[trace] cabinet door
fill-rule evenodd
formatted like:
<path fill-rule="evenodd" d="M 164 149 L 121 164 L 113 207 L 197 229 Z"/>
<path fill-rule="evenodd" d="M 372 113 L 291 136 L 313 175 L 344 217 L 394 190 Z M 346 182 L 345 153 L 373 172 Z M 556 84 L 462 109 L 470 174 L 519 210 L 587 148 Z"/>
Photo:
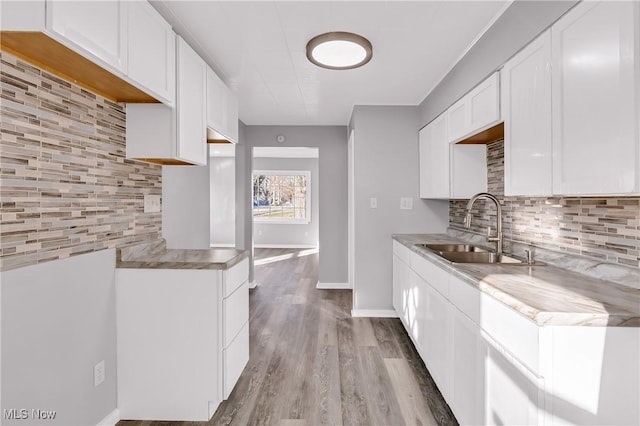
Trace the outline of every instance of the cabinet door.
<path fill-rule="evenodd" d="M 447 300 L 439 293 L 429 285 L 426 285 L 423 295 L 424 326 L 421 340 L 423 348 L 421 352 L 424 362 L 442 394 L 446 400 L 450 400 L 451 360 L 451 306 Z"/>
<path fill-rule="evenodd" d="M 409 283 L 407 291 L 407 312 L 406 316 L 407 320 L 407 329 L 419 353 L 422 353 L 422 349 L 420 343 L 420 337 L 422 334 L 422 327 L 424 323 L 421 319 L 424 307 L 422 305 L 424 297 L 423 296 L 424 286 L 422 279 L 413 271 L 409 269 Z"/>
<path fill-rule="evenodd" d="M 393 255 L 393 275 L 392 279 L 393 291 L 392 295 L 393 299 L 393 306 L 399 318 L 403 319 L 402 296 L 402 283 L 403 269 L 402 261 L 395 255 Z"/>
<path fill-rule="evenodd" d="M 639 192 L 638 165 L 640 159 L 638 94 L 638 80 L 640 76 L 638 26 L 639 3 L 635 2 L 582 2 L 570 11 L 552 27 L 553 95 L 554 120 L 553 125 L 553 185 L 554 193 L 563 195 L 622 194 Z"/>
<path fill-rule="evenodd" d="M 206 116 L 206 77 L 207 67 L 205 62 L 200 57 L 182 38 L 177 37 L 177 59 L 178 63 L 177 76 L 177 113 L 178 117 L 177 150 L 177 157 L 181 160 L 203 165 L 207 165 Z"/>
<path fill-rule="evenodd" d="M 451 191 L 450 198 L 455 199 L 470 199 L 474 194 L 487 191 L 487 166 L 486 145 L 460 144 L 450 144 L 450 183 Z"/>
<path fill-rule="evenodd" d="M 442 114 L 419 132 L 420 170 L 420 197 L 428 199 L 449 199 L 449 144 L 447 138 L 447 114 Z"/>
<path fill-rule="evenodd" d="M 486 354 L 486 347 L 481 339 L 479 326 L 458 310 L 452 307 L 452 331 L 453 349 L 452 384 L 450 405 L 456 417 L 460 424 L 477 425 L 485 424 L 483 416 L 484 386 L 484 361 Z"/>
<path fill-rule="evenodd" d="M 500 352 L 490 345 L 486 345 L 487 355 L 485 365 L 484 414 L 484 421 L 480 424 L 493 425 L 536 425 L 540 424 L 538 417 L 538 381 L 533 375 L 527 374 L 520 368 L 518 368 Z"/>
<path fill-rule="evenodd" d="M 469 133 L 474 133 L 496 124 L 500 121 L 500 106 L 499 102 L 500 84 L 500 75 L 497 71 L 472 90 L 466 97 L 467 98 L 469 113 Z"/>
<path fill-rule="evenodd" d="M 552 194 L 552 119 L 551 96 L 551 33 L 549 29 L 506 63 L 502 71 L 502 108 L 505 128 L 504 141 L 505 183 L 505 195 L 520 195 L 539 196 Z"/>
<path fill-rule="evenodd" d="M 225 87 L 222 81 L 211 68 L 207 68 L 207 126 L 212 129 L 222 134 L 225 123 L 224 111 L 225 105 Z"/>
<path fill-rule="evenodd" d="M 446 112 L 448 125 L 448 141 L 452 142 L 457 140 L 468 133 L 470 127 L 468 99 L 466 95 L 464 97 L 450 107 Z"/>
<path fill-rule="evenodd" d="M 116 1 L 55 1 L 47 0 L 47 24 L 48 30 L 64 38 L 116 70 L 126 73 L 127 69 L 126 57 L 126 30 L 126 14 L 123 8 L 127 6 L 126 2 Z"/>
<path fill-rule="evenodd" d="M 225 86 L 225 90 L 226 94 L 225 99 L 226 100 L 225 104 L 226 114 L 225 116 L 226 120 L 226 135 L 229 140 L 235 143 L 239 142 L 238 141 L 238 136 L 239 131 L 238 126 L 238 103 L 237 98 L 235 94 L 229 87 Z"/>
<path fill-rule="evenodd" d="M 137 1 L 128 3 L 128 76 L 149 91 L 164 100 L 166 104 L 173 106 L 175 99 L 175 88 L 176 84 L 175 75 L 176 64 L 175 59 L 175 35 L 170 26 L 154 8 L 146 1 Z"/>

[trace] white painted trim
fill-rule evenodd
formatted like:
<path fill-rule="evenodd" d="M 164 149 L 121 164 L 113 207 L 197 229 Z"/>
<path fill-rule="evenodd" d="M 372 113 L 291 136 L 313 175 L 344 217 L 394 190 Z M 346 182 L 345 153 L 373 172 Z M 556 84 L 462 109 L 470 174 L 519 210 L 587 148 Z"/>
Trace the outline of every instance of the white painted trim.
<path fill-rule="evenodd" d="M 249 289 L 253 289 L 257 287 L 257 282 L 255 281 L 251 281 L 250 283 L 249 281 L 248 287 Z"/>
<path fill-rule="evenodd" d="M 348 282 L 329 283 L 325 283 L 318 281 L 317 285 L 316 286 L 317 289 L 351 289 L 351 288 Z"/>
<path fill-rule="evenodd" d="M 227 244 L 226 243 L 224 244 L 212 243 L 211 245 L 210 243 L 210 248 L 235 248 L 235 244 L 231 243 Z"/>
<path fill-rule="evenodd" d="M 398 315 L 396 311 L 392 309 L 388 310 L 378 310 L 358 309 L 354 309 L 350 312 L 352 317 L 375 317 L 394 318 L 398 318 Z"/>
<path fill-rule="evenodd" d="M 114 426 L 121 420 L 120 418 L 119 409 L 116 408 L 105 417 L 99 422 L 98 422 L 97 426 Z"/>
<path fill-rule="evenodd" d="M 254 248 L 289 248 L 314 249 L 318 247 L 318 245 L 316 244 L 270 244 L 266 243 L 268 244 L 254 244 Z"/>

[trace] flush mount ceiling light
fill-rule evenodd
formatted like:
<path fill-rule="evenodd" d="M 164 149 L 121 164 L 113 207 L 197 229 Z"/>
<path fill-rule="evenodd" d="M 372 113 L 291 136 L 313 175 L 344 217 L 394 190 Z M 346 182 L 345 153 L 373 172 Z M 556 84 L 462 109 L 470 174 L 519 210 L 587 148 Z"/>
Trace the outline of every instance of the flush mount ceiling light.
<path fill-rule="evenodd" d="M 313 38 L 307 43 L 306 50 L 306 54 L 309 61 L 320 67 L 336 70 L 344 70 L 356 68 L 364 65 L 370 61 L 372 57 L 372 45 L 367 39 L 359 35 L 347 32 L 329 32 L 317 36 Z"/>

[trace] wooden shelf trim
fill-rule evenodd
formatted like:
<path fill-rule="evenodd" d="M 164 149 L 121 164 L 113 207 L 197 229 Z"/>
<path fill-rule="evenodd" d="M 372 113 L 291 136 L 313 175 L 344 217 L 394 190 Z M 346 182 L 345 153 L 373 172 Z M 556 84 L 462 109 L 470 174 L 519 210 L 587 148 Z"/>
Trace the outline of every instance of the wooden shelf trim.
<path fill-rule="evenodd" d="M 0 36 L 0 49 L 14 55 L 64 79 L 79 85 L 99 95 L 116 102 L 141 103 L 160 103 L 156 99 L 94 63 L 62 44 L 41 32 L 1 31 Z"/>
<path fill-rule="evenodd" d="M 488 144 L 504 139 L 504 121 L 494 126 L 483 131 L 468 137 L 456 143 L 457 144 Z"/>

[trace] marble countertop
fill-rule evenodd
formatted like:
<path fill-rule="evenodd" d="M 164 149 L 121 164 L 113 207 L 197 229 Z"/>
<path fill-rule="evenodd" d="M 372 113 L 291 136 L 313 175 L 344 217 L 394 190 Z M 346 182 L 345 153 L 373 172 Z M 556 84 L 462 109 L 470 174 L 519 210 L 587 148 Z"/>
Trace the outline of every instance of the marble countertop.
<path fill-rule="evenodd" d="M 532 320 L 540 326 L 550 325 L 569 326 L 623 326 L 640 327 L 640 290 L 567 270 L 551 265 L 518 266 L 499 264 L 454 264 L 428 250 L 414 245 L 420 243 L 467 243 L 445 234 L 400 234 L 392 237 L 414 252 L 447 270 L 489 295 Z"/>
<path fill-rule="evenodd" d="M 244 259 L 248 256 L 246 251 L 228 248 L 194 249 L 167 249 L 164 239 L 140 244 L 118 249 L 116 268 L 135 269 L 191 269 L 222 270 L 230 268 Z"/>

